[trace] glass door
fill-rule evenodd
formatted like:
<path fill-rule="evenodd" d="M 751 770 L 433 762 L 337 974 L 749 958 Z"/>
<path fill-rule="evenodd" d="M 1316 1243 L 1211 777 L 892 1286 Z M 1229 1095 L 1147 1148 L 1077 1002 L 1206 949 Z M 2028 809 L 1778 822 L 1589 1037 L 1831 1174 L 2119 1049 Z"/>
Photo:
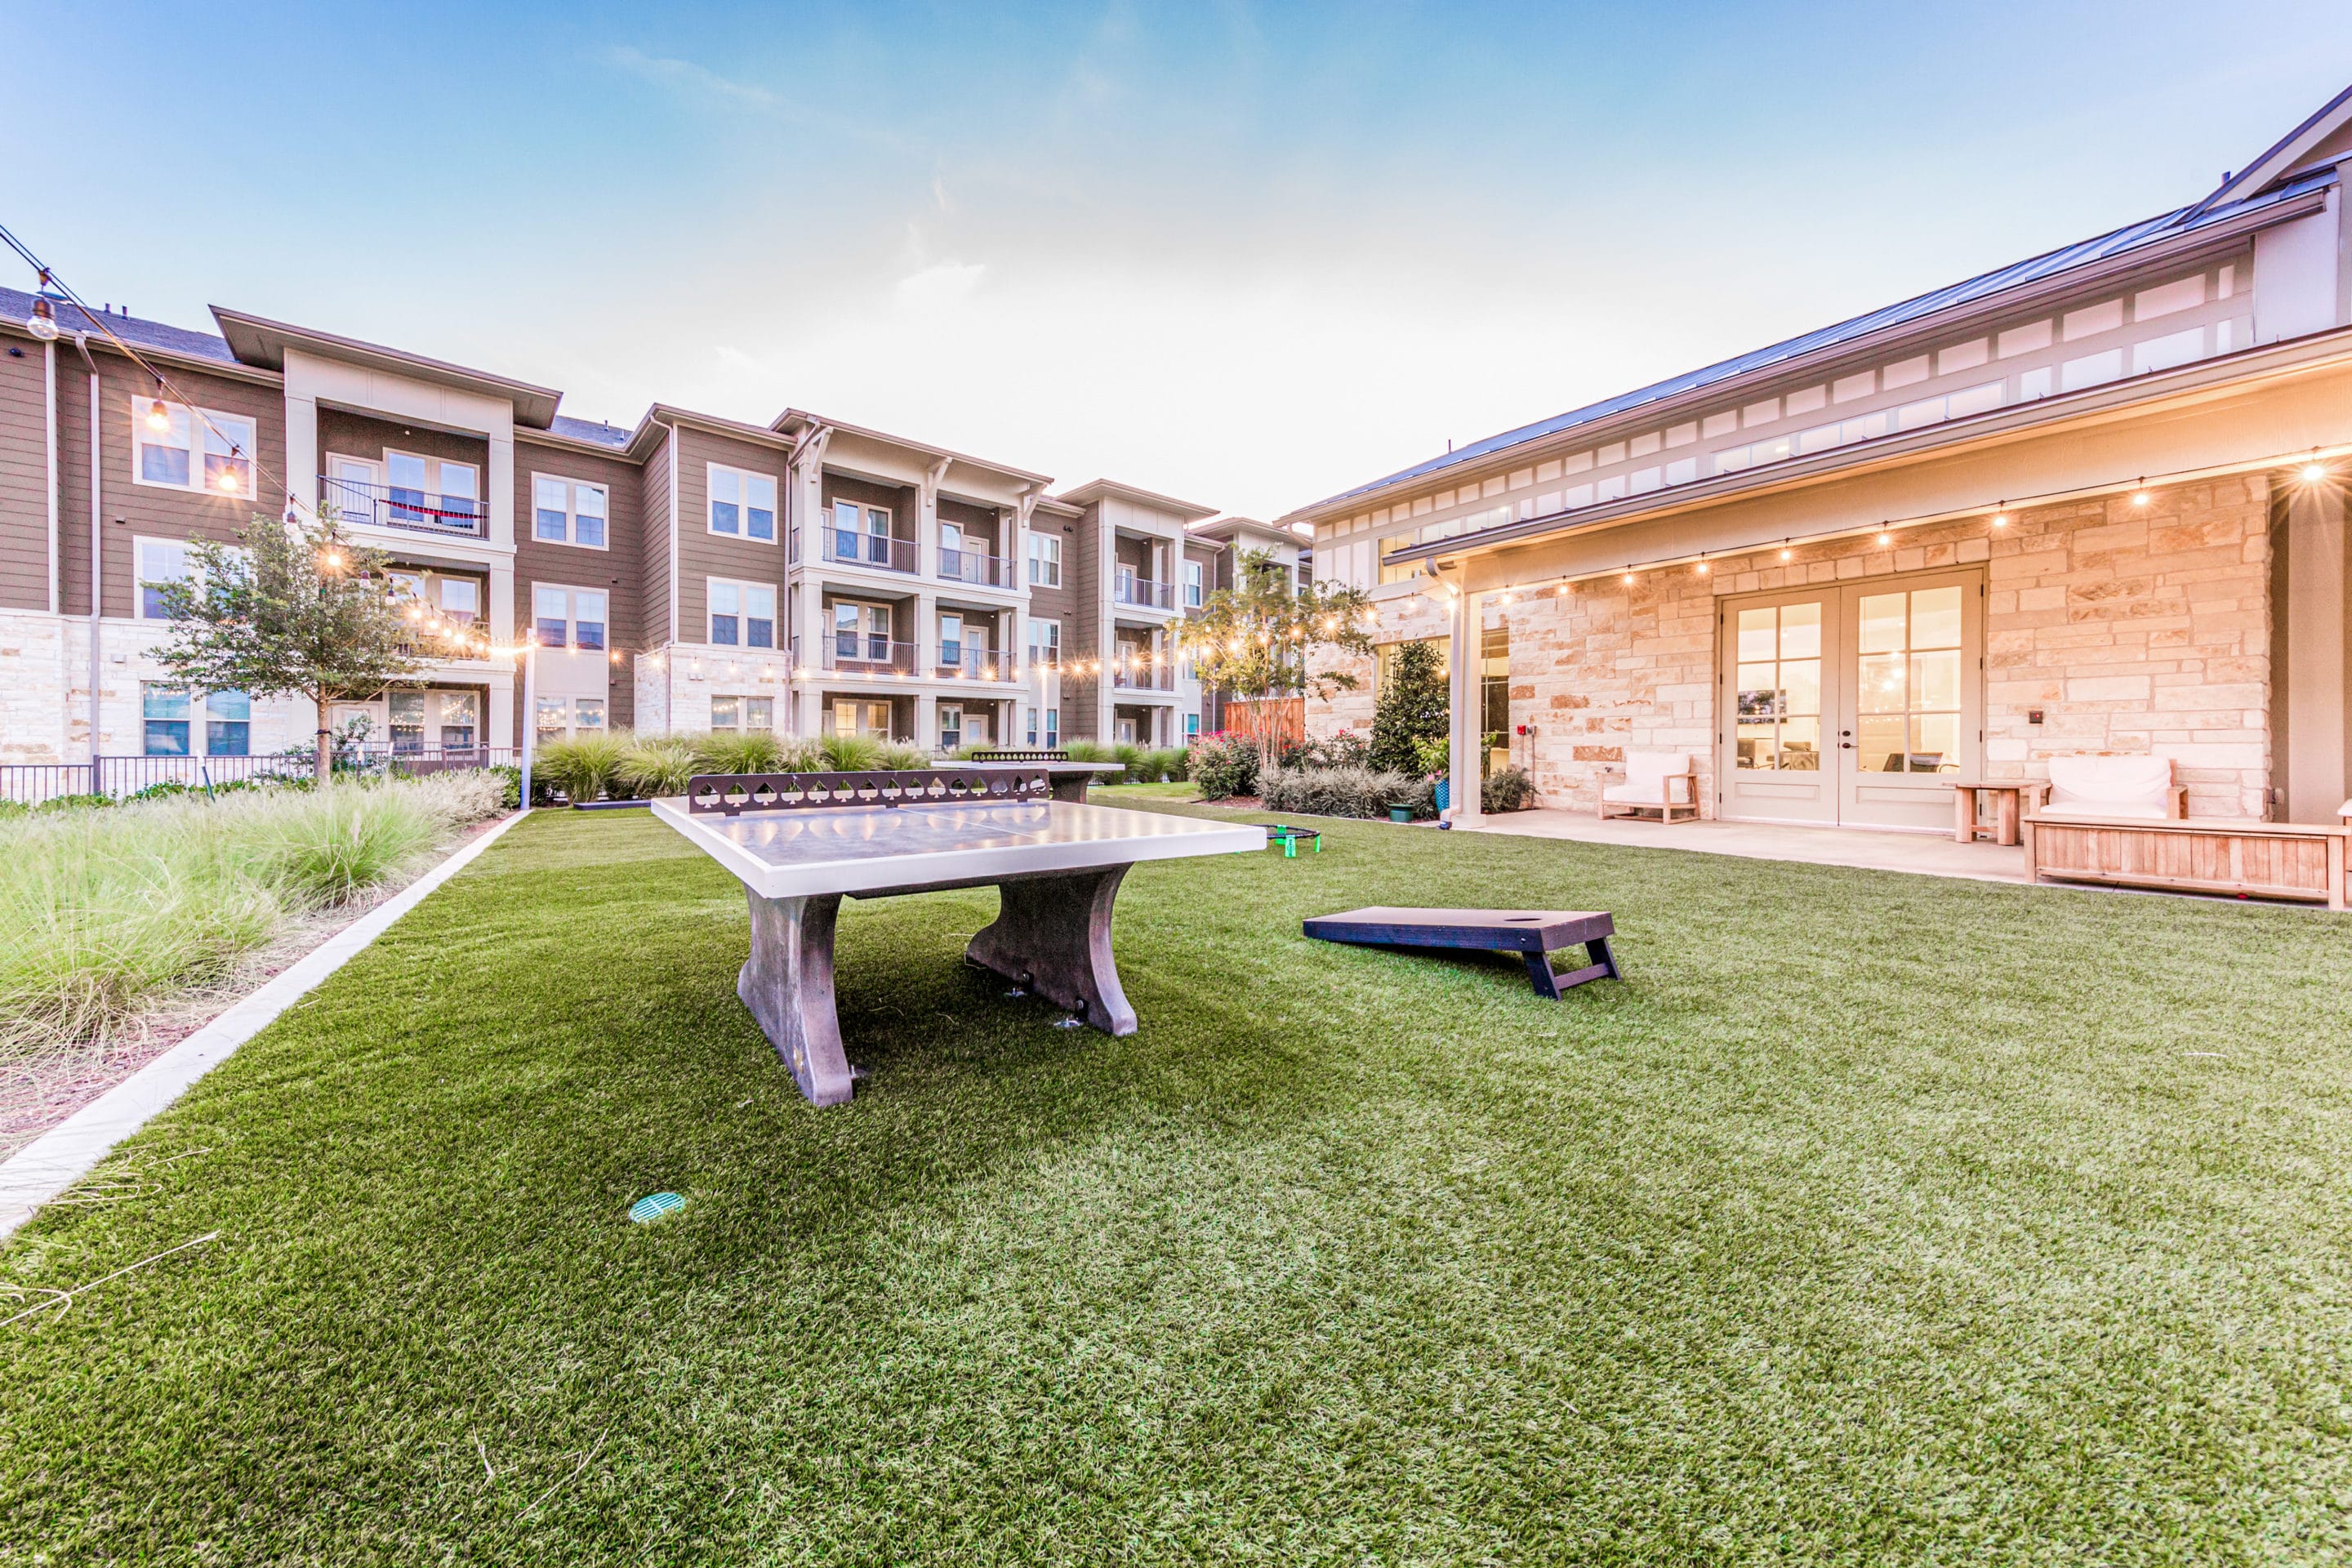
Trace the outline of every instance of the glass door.
<path fill-rule="evenodd" d="M 1941 830 L 1949 820 L 1951 780 L 1979 770 L 1982 737 L 1982 584 L 1979 574 L 1965 572 L 1885 578 L 1726 603 L 1721 627 L 1723 721 L 1717 767 L 1720 816 L 1748 820 Z"/>
<path fill-rule="evenodd" d="M 1824 769 L 1823 730 L 1836 658 L 1836 589 L 1804 596 L 1727 607 L 1725 616 L 1726 687 L 1731 712 L 1725 754 L 1719 759 L 1720 816 L 1830 825 L 1837 820 L 1834 765 Z"/>

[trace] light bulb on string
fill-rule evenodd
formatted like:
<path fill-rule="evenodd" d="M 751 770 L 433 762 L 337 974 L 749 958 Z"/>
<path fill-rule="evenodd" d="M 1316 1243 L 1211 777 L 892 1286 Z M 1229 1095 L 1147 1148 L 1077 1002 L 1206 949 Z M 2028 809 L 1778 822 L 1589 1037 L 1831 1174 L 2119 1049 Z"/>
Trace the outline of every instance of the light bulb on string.
<path fill-rule="evenodd" d="M 168 432 L 172 424 L 167 405 L 159 396 L 152 400 L 146 415 L 146 422 L 150 429 L 159 432 Z"/>
<path fill-rule="evenodd" d="M 2151 499 L 2145 488 L 2145 477 L 2143 476 L 2138 482 L 2139 488 L 2136 489 L 2131 497 L 2131 503 L 2137 507 L 2144 507 L 2149 504 Z"/>

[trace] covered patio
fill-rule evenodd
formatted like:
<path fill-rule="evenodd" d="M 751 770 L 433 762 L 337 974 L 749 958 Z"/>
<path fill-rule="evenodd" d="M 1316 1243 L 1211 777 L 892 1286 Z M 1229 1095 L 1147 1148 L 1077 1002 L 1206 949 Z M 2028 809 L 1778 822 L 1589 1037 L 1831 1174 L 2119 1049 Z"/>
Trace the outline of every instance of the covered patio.
<path fill-rule="evenodd" d="M 1982 841 L 1962 845 L 1950 835 L 1786 825 L 1709 819 L 1664 825 L 1654 819 L 1624 816 L 1599 819 L 1590 810 L 1537 809 L 1484 815 L 1475 819 L 1475 831 L 1590 843 L 1695 851 L 1794 863 L 1896 871 L 1990 881 L 2026 882 L 2023 849 Z"/>

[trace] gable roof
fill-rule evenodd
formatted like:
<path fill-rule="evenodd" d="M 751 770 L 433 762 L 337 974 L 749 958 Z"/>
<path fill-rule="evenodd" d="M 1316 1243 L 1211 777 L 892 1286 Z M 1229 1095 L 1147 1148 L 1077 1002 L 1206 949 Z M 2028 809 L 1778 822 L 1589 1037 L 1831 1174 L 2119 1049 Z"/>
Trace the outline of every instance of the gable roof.
<path fill-rule="evenodd" d="M 2259 226 L 2264 216 L 2323 192 L 2338 181 L 2333 166 L 2300 172 L 2266 187 L 2249 187 L 2242 175 L 2201 201 L 2001 267 L 1867 313 L 1593 404 L 1489 437 L 1297 509 L 1289 517 L 1304 517 L 1395 486 L 1489 459 L 1517 447 L 1554 437 L 1653 405 L 1664 405 L 1749 374 L 1774 367 L 1792 368 L 1800 362 L 1957 309 L 1984 305 L 2006 293 L 2061 278 L 2068 273 L 2237 226 Z M 2286 168 L 2352 115 L 2352 89 L 2348 89 L 2259 161 L 2270 168 Z M 2221 199 L 2233 184 L 2242 191 L 2238 199 Z"/>
<path fill-rule="evenodd" d="M 61 332 L 87 331 L 102 340 L 109 331 L 130 346 L 231 365 L 238 363 L 225 339 L 212 334 L 199 332 L 104 309 L 92 317 L 68 300 L 52 299 L 55 319 Z M 0 287 L 0 319 L 21 323 L 32 315 L 35 295 Z"/>

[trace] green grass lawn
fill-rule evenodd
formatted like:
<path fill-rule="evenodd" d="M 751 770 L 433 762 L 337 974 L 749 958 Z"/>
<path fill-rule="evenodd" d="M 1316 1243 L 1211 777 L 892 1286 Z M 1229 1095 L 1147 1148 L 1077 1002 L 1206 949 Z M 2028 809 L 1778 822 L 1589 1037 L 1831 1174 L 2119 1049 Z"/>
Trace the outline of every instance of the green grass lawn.
<path fill-rule="evenodd" d="M 0 1252 L 0 1279 L 67 1288 L 215 1230 L 219 1237 L 0 1331 L 0 1563 L 2329 1563 L 2351 1553 L 2352 921 L 2304 912 L 1330 822 L 1324 853 L 1143 866 L 1128 879 L 1116 940 L 1139 1034 L 1105 1038 L 956 962 L 995 901 L 985 889 L 848 906 L 839 939 L 843 1032 L 872 1076 L 851 1108 L 810 1110 L 732 994 L 749 930 L 738 884 L 642 814 L 549 814 L 528 821 L 129 1145 L 94 1202 L 53 1209 Z M 1307 943 L 1301 917 L 1370 901 L 1610 907 L 1627 977 L 1540 1004 L 1515 963 L 1458 963 Z M 623 1210 L 662 1188 L 690 1201 L 647 1227 Z"/>
<path fill-rule="evenodd" d="M 1193 803 L 1199 800 L 1197 786 L 1191 782 L 1177 781 L 1145 784 L 1100 784 L 1090 786 L 1089 797 L 1111 805 L 1134 805 L 1147 801 Z"/>

